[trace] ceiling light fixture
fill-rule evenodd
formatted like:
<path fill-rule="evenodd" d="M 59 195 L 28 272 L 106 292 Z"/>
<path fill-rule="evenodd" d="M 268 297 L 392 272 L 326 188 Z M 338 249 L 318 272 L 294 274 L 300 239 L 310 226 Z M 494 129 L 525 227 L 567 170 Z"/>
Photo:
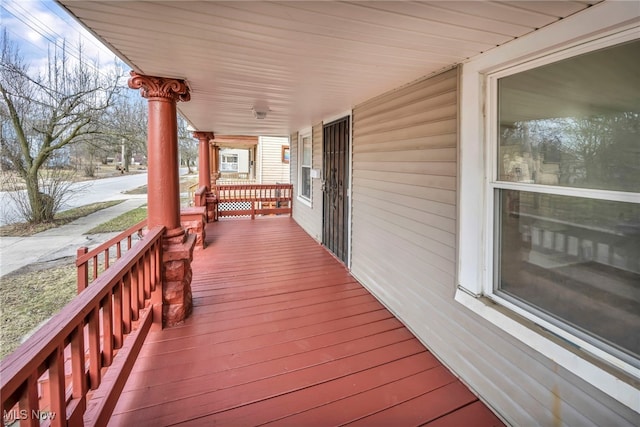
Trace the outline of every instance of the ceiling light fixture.
<path fill-rule="evenodd" d="M 271 111 L 266 107 L 260 107 L 254 106 L 252 109 L 253 114 L 256 119 L 264 119 L 269 111 Z"/>

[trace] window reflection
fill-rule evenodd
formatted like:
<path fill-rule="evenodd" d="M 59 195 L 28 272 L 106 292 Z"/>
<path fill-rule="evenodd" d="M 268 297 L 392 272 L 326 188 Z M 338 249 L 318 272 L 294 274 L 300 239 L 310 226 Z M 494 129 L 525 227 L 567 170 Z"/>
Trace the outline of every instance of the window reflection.
<path fill-rule="evenodd" d="M 636 204 L 508 190 L 498 190 L 500 204 L 499 227 L 499 254 L 497 291 L 522 301 L 551 316 L 599 338 L 637 358 L 640 354 L 640 287 L 640 205 Z"/>
<path fill-rule="evenodd" d="M 578 56 L 502 78 L 498 80 L 499 116 L 498 179 L 503 181 L 633 192 L 640 192 L 640 62 L 640 40 Z"/>
<path fill-rule="evenodd" d="M 636 192 L 640 191 L 640 113 L 620 113 L 615 115 L 584 118 L 568 118 L 539 120 L 501 125 L 499 153 L 499 180 L 503 181 Z"/>

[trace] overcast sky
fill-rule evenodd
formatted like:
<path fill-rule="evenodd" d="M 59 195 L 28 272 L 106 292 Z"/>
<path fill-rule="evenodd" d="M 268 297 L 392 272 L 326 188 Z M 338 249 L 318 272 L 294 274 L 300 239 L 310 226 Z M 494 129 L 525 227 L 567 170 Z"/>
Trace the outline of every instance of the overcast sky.
<path fill-rule="evenodd" d="M 82 40 L 84 56 L 99 61 L 100 65 L 108 66 L 113 64 L 114 54 L 105 47 L 78 23 L 64 10 L 52 0 L 1 0 L 0 5 L 0 21 L 2 28 L 7 30 L 9 38 L 18 44 L 21 53 L 25 60 L 32 65 L 37 67 L 46 61 L 48 49 L 55 44 L 61 47 L 63 39 L 66 41 L 68 55 L 78 58 L 77 44 Z"/>

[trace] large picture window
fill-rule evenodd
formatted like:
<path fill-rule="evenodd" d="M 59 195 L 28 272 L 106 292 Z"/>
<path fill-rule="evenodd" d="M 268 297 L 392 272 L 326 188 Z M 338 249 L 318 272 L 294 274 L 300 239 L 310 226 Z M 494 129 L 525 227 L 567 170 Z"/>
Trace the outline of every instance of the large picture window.
<path fill-rule="evenodd" d="M 495 297 L 548 322 L 635 366 L 640 366 L 640 212 L 640 78 L 638 72 L 640 41 L 634 40 L 542 65 L 497 73 L 490 78 L 494 98 L 493 164 L 489 193 L 493 199 L 493 286 L 489 292 Z"/>
<path fill-rule="evenodd" d="M 310 133 L 300 134 L 298 145 L 299 157 L 299 196 L 308 201 L 311 201 L 311 179 L 312 157 L 312 138 Z"/>

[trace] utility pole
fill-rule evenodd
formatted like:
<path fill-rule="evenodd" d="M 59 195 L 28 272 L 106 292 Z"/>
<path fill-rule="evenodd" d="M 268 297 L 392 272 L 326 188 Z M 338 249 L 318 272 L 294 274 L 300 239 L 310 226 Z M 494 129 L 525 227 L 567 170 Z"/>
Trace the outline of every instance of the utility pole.
<path fill-rule="evenodd" d="M 125 168 L 125 138 L 122 138 L 121 149 L 121 163 L 120 170 L 122 174 L 124 174 Z"/>

